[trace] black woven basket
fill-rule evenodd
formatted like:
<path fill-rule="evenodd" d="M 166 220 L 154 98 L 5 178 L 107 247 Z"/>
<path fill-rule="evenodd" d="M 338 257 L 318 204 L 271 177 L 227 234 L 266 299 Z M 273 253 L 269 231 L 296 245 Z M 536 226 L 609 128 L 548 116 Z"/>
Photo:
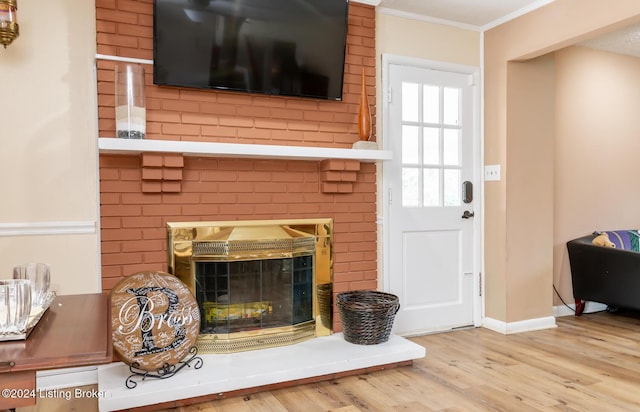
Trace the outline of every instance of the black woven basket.
<path fill-rule="evenodd" d="M 331 329 L 333 325 L 332 320 L 332 294 L 333 292 L 332 283 L 327 283 L 325 284 L 321 284 L 317 286 L 317 296 L 319 313 L 322 325 L 327 328 Z"/>
<path fill-rule="evenodd" d="M 352 291 L 339 293 L 336 298 L 338 309 L 342 322 L 344 339 L 350 343 L 366 345 L 383 343 L 389 339 L 395 315 L 400 307 L 399 300 L 396 295 L 377 291 L 363 291 Z"/>

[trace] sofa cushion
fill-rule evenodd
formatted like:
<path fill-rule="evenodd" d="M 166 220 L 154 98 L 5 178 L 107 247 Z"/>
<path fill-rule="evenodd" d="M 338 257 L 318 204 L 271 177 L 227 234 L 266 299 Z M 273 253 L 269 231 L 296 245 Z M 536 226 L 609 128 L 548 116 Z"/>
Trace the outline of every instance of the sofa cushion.
<path fill-rule="evenodd" d="M 608 236 L 610 241 L 614 244 L 617 249 L 630 250 L 628 251 L 640 252 L 640 232 L 637 230 L 618 230 L 614 231 L 597 232 L 600 233 L 606 233 Z"/>

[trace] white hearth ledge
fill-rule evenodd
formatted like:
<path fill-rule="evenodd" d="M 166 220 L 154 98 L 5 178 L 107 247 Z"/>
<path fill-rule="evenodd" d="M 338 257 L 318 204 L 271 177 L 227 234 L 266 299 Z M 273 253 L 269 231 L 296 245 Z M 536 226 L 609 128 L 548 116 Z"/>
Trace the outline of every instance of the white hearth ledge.
<path fill-rule="evenodd" d="M 364 162 L 372 162 L 392 159 L 392 151 L 378 150 L 297 146 L 221 143 L 213 142 L 178 141 L 157 140 L 149 139 L 134 139 L 106 138 L 102 137 L 97 140 L 100 154 L 138 154 L 146 152 L 167 153 L 180 153 L 185 156 L 202 157 L 264 158 L 269 159 L 309 160 L 342 159 L 352 159 Z"/>
<path fill-rule="evenodd" d="M 267 349 L 229 354 L 202 355 L 203 367 L 198 370 L 186 367 L 173 377 L 166 379 L 150 379 L 138 382 L 138 386 L 132 389 L 125 388 L 125 380 L 130 374 L 126 365 L 120 362 L 99 366 L 98 375 L 98 388 L 100 392 L 99 411 L 111 411 L 137 407 L 214 394 L 222 394 L 237 390 L 303 379 L 423 358 L 426 352 L 424 347 L 404 338 L 392 335 L 387 342 L 375 345 L 357 345 L 346 342 L 341 332 L 329 336 L 312 339 L 298 344 Z"/>

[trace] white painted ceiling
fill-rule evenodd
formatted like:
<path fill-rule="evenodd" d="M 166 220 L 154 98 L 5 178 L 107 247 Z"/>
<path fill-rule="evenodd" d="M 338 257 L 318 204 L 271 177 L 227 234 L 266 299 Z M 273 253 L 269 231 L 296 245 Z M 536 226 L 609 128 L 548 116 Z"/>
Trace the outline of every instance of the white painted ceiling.
<path fill-rule="evenodd" d="M 381 12 L 401 16 L 457 26 L 473 30 L 484 31 L 553 2 L 553 0 L 380 0 L 378 8 Z M 583 46 L 616 53 L 640 57 L 640 25 L 635 25 L 578 44 Z M 615 7 L 613 2 L 611 7 Z"/>
<path fill-rule="evenodd" d="M 636 57 L 640 57 L 640 25 L 634 25 L 623 29 L 603 35 L 597 38 L 579 43 L 579 45 L 583 46 L 615 53 L 628 55 Z"/>

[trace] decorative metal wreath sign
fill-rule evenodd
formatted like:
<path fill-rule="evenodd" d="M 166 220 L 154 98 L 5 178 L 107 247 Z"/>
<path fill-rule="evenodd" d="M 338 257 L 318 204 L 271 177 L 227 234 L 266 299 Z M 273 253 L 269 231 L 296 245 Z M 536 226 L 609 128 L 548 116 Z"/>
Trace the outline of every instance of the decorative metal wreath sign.
<path fill-rule="evenodd" d="M 112 330 L 113 347 L 120 359 L 129 365 L 132 375 L 127 378 L 127 387 L 132 388 L 138 385 L 132 380 L 133 376 L 160 378 L 164 379 L 172 376 L 185 366 L 189 366 L 193 360 L 196 370 L 202 366 L 202 358 L 196 357 L 197 351 L 195 345 L 200 326 L 200 314 L 197 302 L 186 285 L 173 275 L 162 272 L 138 272 L 120 281 L 111 292 Z"/>

